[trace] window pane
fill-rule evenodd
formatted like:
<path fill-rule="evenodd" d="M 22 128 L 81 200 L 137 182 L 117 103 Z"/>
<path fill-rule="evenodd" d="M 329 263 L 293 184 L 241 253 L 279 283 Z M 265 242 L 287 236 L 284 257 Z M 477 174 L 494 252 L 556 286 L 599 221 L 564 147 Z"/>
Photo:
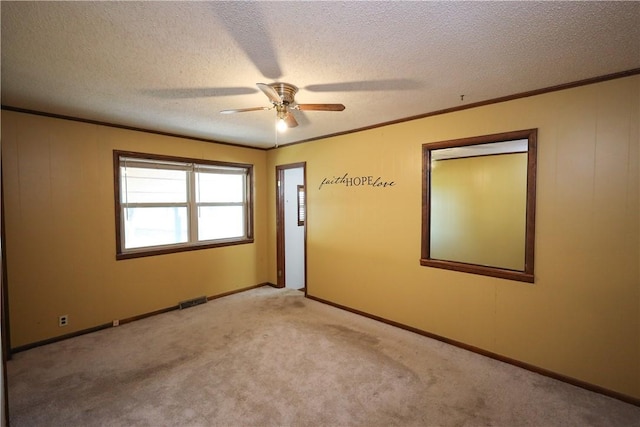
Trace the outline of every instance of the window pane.
<path fill-rule="evenodd" d="M 298 221 L 298 225 L 300 226 L 304 225 L 306 214 L 305 191 L 303 185 L 297 185 L 297 195 Z"/>
<path fill-rule="evenodd" d="M 149 168 L 127 167 L 122 166 L 121 169 L 121 191 L 123 203 L 185 203 L 187 200 L 187 192 L 186 188 L 187 172 L 182 170 L 153 169 Z"/>
<path fill-rule="evenodd" d="M 198 221 L 198 240 L 204 240 L 221 239 L 226 238 L 241 237 L 245 236 L 244 223 L 245 225 L 244 210 L 242 206 L 216 206 L 214 207 L 200 207 Z"/>
<path fill-rule="evenodd" d="M 204 173 L 201 172 L 196 174 L 196 198 L 197 202 L 222 202 L 231 203 L 244 201 L 244 175 L 238 174 L 226 174 Z"/>
<path fill-rule="evenodd" d="M 144 208 L 130 208 L 124 209 L 125 249 L 133 248 L 172 244 L 188 242 L 187 207 L 146 207 Z"/>

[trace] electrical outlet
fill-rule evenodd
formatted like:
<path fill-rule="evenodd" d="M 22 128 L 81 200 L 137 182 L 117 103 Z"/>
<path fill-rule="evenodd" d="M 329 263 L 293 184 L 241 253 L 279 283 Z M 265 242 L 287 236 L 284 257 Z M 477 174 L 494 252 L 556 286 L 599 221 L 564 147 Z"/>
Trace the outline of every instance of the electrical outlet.
<path fill-rule="evenodd" d="M 119 320 L 113 320 L 113 327 L 115 327 L 119 326 Z"/>
<path fill-rule="evenodd" d="M 59 327 L 63 327 L 68 325 L 69 319 L 68 320 L 68 315 L 63 315 L 59 316 Z"/>

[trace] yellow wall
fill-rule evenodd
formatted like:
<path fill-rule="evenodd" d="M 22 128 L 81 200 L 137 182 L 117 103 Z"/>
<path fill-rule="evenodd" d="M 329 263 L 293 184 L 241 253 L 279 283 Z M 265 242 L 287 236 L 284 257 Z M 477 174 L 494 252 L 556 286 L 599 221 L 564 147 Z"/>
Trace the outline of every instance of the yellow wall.
<path fill-rule="evenodd" d="M 497 155 L 450 159 L 433 162 L 431 172 L 431 196 L 430 258 L 454 261 L 523 271 L 525 266 L 526 197 L 527 193 L 527 153 L 514 153 Z"/>
<path fill-rule="evenodd" d="M 126 130 L 7 111 L 2 111 L 2 154 L 11 336 L 11 344 L 14 348 L 72 332 L 174 306 L 180 301 L 203 295 L 211 296 L 267 282 L 267 239 L 265 210 L 266 152 L 262 151 Z M 115 260 L 114 188 L 112 153 L 114 149 L 254 164 L 255 187 L 255 243 L 119 261 Z M 69 314 L 70 325 L 58 328 L 58 315 Z"/>
<path fill-rule="evenodd" d="M 307 161 L 307 287 L 310 295 L 372 314 L 625 394 L 640 398 L 640 284 L 639 133 L 640 75 L 387 126 L 270 151 L 268 155 L 269 251 L 269 279 L 275 283 L 275 165 Z M 532 128 L 538 128 L 537 210 L 534 284 L 419 266 L 421 236 L 421 144 Z M 350 176 L 373 176 L 397 183 L 391 187 L 331 185 L 318 189 L 323 179 L 346 174 Z"/>

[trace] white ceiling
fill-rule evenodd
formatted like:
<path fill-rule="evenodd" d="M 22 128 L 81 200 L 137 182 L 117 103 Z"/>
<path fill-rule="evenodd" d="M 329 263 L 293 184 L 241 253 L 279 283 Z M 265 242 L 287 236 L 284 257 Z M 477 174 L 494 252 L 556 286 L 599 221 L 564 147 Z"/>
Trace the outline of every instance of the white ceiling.
<path fill-rule="evenodd" d="M 585 79 L 640 68 L 640 2 L 315 2 L 1 2 L 1 97 L 2 105 L 262 148 L 272 147 L 276 141 L 274 110 L 222 115 L 219 110 L 271 105 L 254 83 L 289 82 L 300 88 L 295 100 L 300 103 L 343 103 L 347 108 L 342 112 L 296 111 L 299 126 L 277 136 L 279 145 L 353 130 L 445 109 Z"/>

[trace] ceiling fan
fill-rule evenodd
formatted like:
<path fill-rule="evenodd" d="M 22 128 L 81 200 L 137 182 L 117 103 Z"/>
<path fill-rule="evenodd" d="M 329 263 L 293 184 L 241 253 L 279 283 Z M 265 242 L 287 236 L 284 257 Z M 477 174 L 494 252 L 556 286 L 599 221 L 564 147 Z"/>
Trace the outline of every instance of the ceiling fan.
<path fill-rule="evenodd" d="M 291 110 L 312 111 L 341 111 L 345 109 L 345 106 L 341 104 L 300 104 L 296 103 L 294 97 L 298 90 L 297 86 L 287 83 L 276 82 L 267 84 L 263 83 L 257 83 L 258 88 L 265 94 L 272 103 L 272 107 L 256 107 L 237 109 L 230 109 L 221 111 L 220 114 L 228 114 L 253 111 L 276 109 L 277 117 L 277 127 L 279 131 L 298 126 L 298 123 Z"/>

